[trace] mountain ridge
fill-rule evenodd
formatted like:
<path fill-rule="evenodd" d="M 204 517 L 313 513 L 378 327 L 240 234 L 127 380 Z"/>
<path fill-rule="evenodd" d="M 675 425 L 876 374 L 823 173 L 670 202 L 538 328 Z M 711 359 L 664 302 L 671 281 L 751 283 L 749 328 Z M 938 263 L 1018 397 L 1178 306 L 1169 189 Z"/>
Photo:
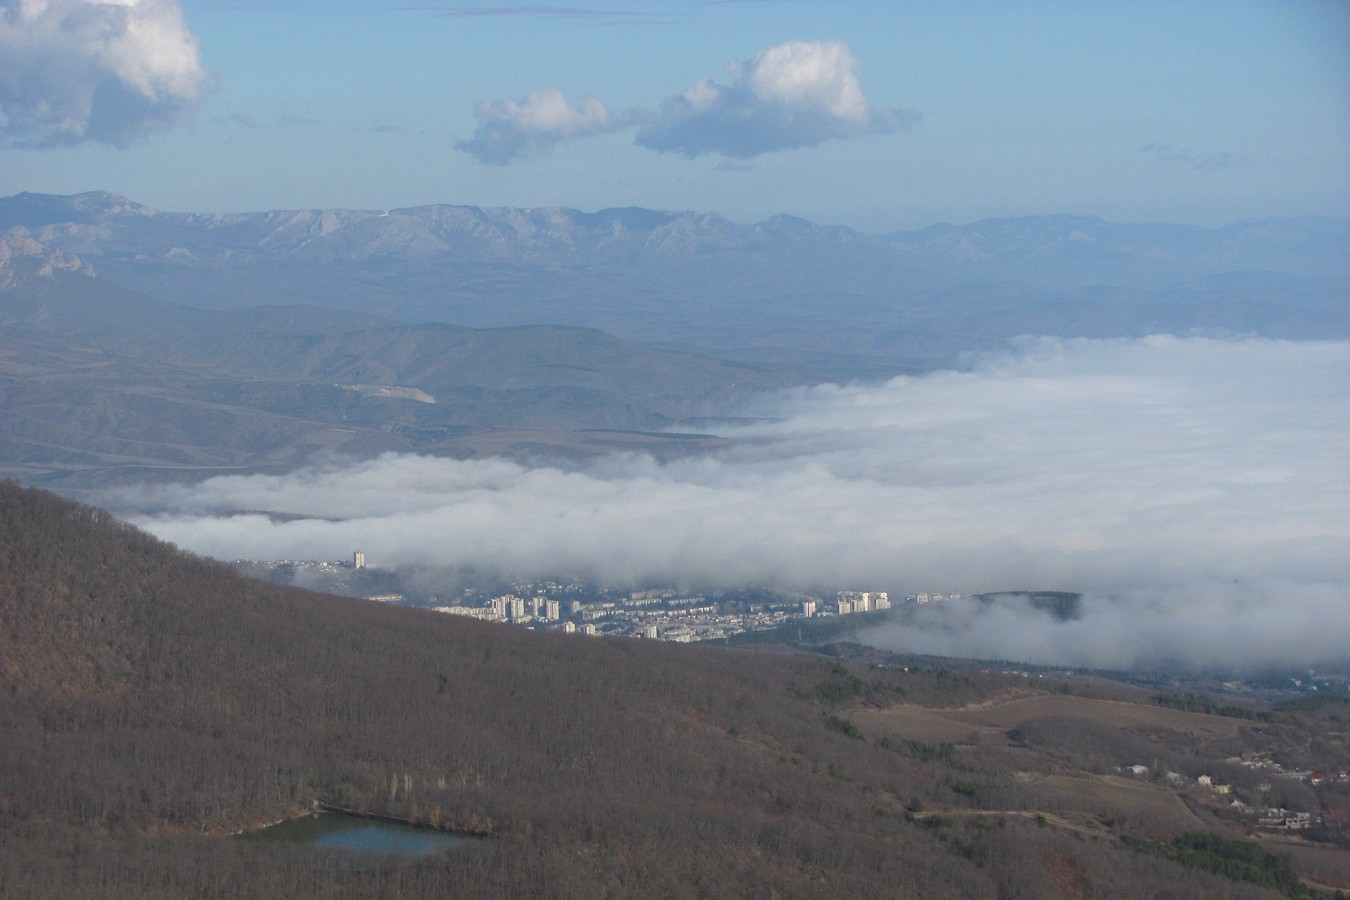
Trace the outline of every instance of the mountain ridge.
<path fill-rule="evenodd" d="M 162 213 L 114 194 L 94 192 L 69 196 L 22 194 L 0 202 L 0 304 L 9 344 L 0 352 L 6 473 L 68 488 L 133 470 L 158 478 L 295 465 L 321 452 L 533 453 L 550 444 L 568 456 L 605 449 L 577 436 L 596 428 L 650 434 L 687 417 L 715 415 L 757 391 L 824 381 L 872 380 L 958 365 L 966 352 L 1003 348 L 1021 334 L 1117 339 L 1160 333 L 1300 339 L 1350 337 L 1350 220 L 1263 220 L 1210 229 L 1188 226 L 1122 226 L 1083 216 L 1000 219 L 878 237 L 782 215 L 741 226 L 715 214 L 622 208 L 597 211 L 427 206 L 396 210 L 319 210 L 232 214 Z"/>
<path fill-rule="evenodd" d="M 617 208 L 588 213 L 568 208 L 489 208 L 443 204 L 387 210 L 300 210 L 251 213 L 162 213 L 112 194 L 94 193 L 70 196 L 22 194 L 0 199 L 0 220 L 11 239 L 29 239 L 54 252 L 77 256 L 109 280 L 146 295 L 193 306 L 227 309 L 256 304 L 311 305 L 372 313 L 410 323 L 440 321 L 479 327 L 554 323 L 594 327 L 628 338 L 740 350 L 776 348 L 791 352 L 846 347 L 857 356 L 931 366 L 946 364 L 957 351 L 988 348 L 1029 329 L 1003 324 L 980 329 L 953 318 L 986 317 L 999 324 L 1024 312 L 1048 333 L 1064 336 L 1136 336 L 1154 329 L 1176 333 L 1216 329 L 1293 338 L 1350 334 L 1350 321 L 1328 303 L 1350 290 L 1350 220 L 1310 218 L 1248 220 L 1225 226 L 1123 225 L 1081 215 L 996 219 L 877 236 L 782 215 L 744 226 L 713 213 Z M 1167 298 L 1163 318 L 1134 311 L 1143 293 Z M 1213 315 L 1228 301 L 1247 305 L 1239 316 Z M 1298 327 L 1287 326 L 1281 316 L 1293 311 Z M 935 345 L 925 335 L 946 335 Z"/>
<path fill-rule="evenodd" d="M 566 458 L 631 445 L 649 452 L 686 451 L 688 441 L 669 443 L 652 434 L 684 416 L 707 414 L 739 397 L 815 379 L 811 369 L 770 360 L 754 364 L 683 350 L 644 346 L 586 326 L 547 325 L 483 328 L 441 323 L 407 323 L 366 313 L 310 306 L 272 306 L 219 310 L 195 308 L 143 296 L 102 278 L 77 260 L 12 233 L 0 235 L 0 277 L 0 319 L 7 338 L 0 350 L 0 472 L 35 483 L 79 489 L 125 478 L 199 478 L 222 472 L 283 469 L 329 451 L 364 456 L 392 451 L 471 456 L 481 452 L 538 454 L 550 443 Z"/>
<path fill-rule="evenodd" d="M 1187 252 L 1201 256 L 1194 264 L 1204 271 L 1269 271 L 1280 262 L 1250 261 L 1242 247 L 1261 242 L 1263 233 L 1271 245 L 1287 247 L 1326 241 L 1338 248 L 1350 237 L 1350 219 L 1317 216 L 1247 219 L 1214 228 L 1187 224 L 1115 223 L 1093 216 L 1058 214 L 983 219 L 967 224 L 938 223 L 919 229 L 870 235 L 844 226 L 824 226 L 781 213 L 752 224 L 736 224 L 717 214 L 617 206 L 588 213 L 569 207 L 483 207 L 454 204 L 433 204 L 382 210 L 323 208 L 234 213 L 164 212 L 106 191 L 66 196 L 23 193 L 0 199 L 0 230 L 22 228 L 44 245 L 56 247 L 95 246 L 98 239 L 117 242 L 113 230 L 161 223 L 160 240 L 140 231 L 141 255 L 193 250 L 187 247 L 163 246 L 168 237 L 209 234 L 225 238 L 223 254 L 251 246 L 274 252 L 306 253 L 314 242 L 354 228 L 416 228 L 434 241 L 435 252 L 472 251 L 482 260 L 509 249 L 502 241 L 514 241 L 534 254 L 532 261 L 598 263 L 619 250 L 685 253 L 711 249 L 738 250 L 763 246 L 767 239 L 829 241 L 842 245 L 868 245 L 910 255 L 942 258 L 963 249 L 988 259 L 1067 246 L 1096 247 L 1144 259 L 1180 258 Z M 1328 253 L 1325 258 L 1305 261 L 1300 274 L 1346 275 L 1350 264 Z M 396 243 L 386 237 L 355 236 L 363 250 L 352 258 L 369 258 Z M 414 259 L 428 248 L 414 241 L 401 246 L 405 258 Z M 240 244 L 231 231 L 251 230 L 253 240 Z"/>

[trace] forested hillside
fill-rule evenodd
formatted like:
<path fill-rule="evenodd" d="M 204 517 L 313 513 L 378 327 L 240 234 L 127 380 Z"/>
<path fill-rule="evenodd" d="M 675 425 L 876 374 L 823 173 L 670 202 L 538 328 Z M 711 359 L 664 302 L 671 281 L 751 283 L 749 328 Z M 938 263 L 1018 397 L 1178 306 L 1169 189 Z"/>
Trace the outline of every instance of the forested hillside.
<path fill-rule="evenodd" d="M 1011 748 L 928 738 L 907 709 L 957 708 L 1013 696 L 1055 695 L 1060 685 L 1033 689 L 1016 676 L 851 666 L 819 657 L 551 634 L 275 587 L 242 579 L 222 564 L 184 555 L 101 512 L 6 482 L 0 485 L 0 897 L 718 896 L 925 897 L 1094 897 L 1117 896 L 1192 897 L 1278 897 L 1274 889 L 1236 882 L 1121 839 L 1171 839 L 1183 826 L 1214 831 L 1220 826 L 1179 804 L 1165 815 L 1104 823 L 1102 798 L 1077 798 L 1061 783 L 1053 797 L 1026 780 L 1027 771 L 1067 771 L 1061 730 L 1043 727 L 1051 756 L 1039 756 L 1032 728 Z M 316 801 L 491 836 L 483 853 L 404 862 L 352 863 L 312 851 L 238 841 L 230 833 L 305 812 Z"/>

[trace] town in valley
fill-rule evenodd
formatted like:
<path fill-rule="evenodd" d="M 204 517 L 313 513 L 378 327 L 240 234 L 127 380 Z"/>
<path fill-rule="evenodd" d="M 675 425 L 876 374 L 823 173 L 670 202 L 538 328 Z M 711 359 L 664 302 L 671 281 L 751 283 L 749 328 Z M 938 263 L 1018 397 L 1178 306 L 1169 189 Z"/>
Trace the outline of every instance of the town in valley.
<path fill-rule="evenodd" d="M 689 643 L 722 640 L 750 632 L 768 631 L 797 623 L 961 600 L 960 592 L 919 591 L 894 600 L 888 591 L 841 590 L 822 595 L 762 588 L 744 589 L 723 588 L 692 590 L 671 586 L 604 586 L 581 579 L 510 580 L 481 579 L 481 586 L 461 587 L 452 592 L 412 588 L 398 573 L 368 565 L 366 553 L 358 549 L 349 560 L 329 561 L 304 560 L 238 561 L 242 571 L 283 584 L 299 584 L 332 593 L 360 597 L 373 601 L 428 608 L 442 613 L 565 633 L 619 636 Z M 859 616 L 859 628 L 867 617 Z"/>

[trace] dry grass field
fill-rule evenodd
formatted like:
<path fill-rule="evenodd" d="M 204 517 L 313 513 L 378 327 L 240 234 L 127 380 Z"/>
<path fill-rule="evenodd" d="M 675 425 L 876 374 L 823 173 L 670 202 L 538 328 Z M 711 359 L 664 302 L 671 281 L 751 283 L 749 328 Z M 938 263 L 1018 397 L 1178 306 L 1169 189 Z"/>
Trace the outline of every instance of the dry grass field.
<path fill-rule="evenodd" d="M 1014 743 L 1007 733 L 1031 721 L 1052 718 L 1075 719 L 1110 728 L 1163 728 L 1186 733 L 1204 739 L 1231 737 L 1239 733 L 1240 720 L 1130 702 L 1062 694 L 1039 694 L 949 709 L 904 705 L 883 709 L 860 710 L 851 717 L 855 725 L 865 732 L 904 739 L 931 742 L 976 743 Z"/>

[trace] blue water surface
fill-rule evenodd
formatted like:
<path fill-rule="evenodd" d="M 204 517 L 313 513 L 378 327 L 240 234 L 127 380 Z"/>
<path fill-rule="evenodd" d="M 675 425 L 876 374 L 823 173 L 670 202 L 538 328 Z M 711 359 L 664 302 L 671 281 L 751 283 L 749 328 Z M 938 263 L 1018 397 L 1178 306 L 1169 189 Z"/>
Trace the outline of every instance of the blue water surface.
<path fill-rule="evenodd" d="M 289 820 L 243 835 L 246 839 L 280 841 L 303 844 L 318 848 L 346 850 L 361 853 L 395 855 L 405 857 L 421 857 L 461 849 L 477 839 L 432 829 L 338 813 L 324 812 Z"/>

